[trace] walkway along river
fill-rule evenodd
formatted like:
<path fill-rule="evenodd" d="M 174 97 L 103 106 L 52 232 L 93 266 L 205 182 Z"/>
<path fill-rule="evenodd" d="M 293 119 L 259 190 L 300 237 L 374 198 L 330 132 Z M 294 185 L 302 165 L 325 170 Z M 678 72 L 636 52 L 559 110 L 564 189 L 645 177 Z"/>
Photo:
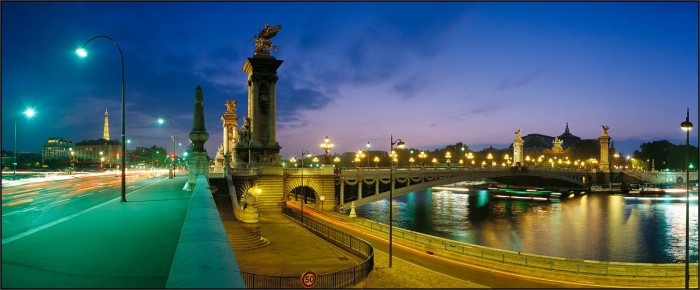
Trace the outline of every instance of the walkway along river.
<path fill-rule="evenodd" d="M 454 192 L 429 189 L 394 197 L 394 225 L 405 229 L 467 243 L 526 253 L 569 258 L 615 262 L 664 263 L 684 263 L 685 249 L 685 203 L 681 201 L 624 200 L 623 195 L 594 194 L 553 202 L 498 199 L 491 197 L 484 191 Z M 355 208 L 358 216 L 388 225 L 388 199 Z M 691 203 L 690 226 L 691 262 L 698 262 L 698 205 L 695 199 Z"/>

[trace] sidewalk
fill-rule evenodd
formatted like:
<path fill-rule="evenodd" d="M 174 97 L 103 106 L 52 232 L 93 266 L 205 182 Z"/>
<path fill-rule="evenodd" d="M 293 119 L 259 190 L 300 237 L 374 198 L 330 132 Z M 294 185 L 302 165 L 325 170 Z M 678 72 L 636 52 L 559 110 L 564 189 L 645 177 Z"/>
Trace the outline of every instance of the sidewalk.
<path fill-rule="evenodd" d="M 66 219 L 42 230 L 2 245 L 2 288 L 164 288 L 167 281 L 171 263 L 173 259 L 189 204 L 191 193 L 182 190 L 187 177 L 182 173 L 173 179 L 163 178 L 160 182 L 127 193 L 127 202 L 120 202 L 119 197 Z"/>
<path fill-rule="evenodd" d="M 317 236 L 309 231 L 302 228 L 300 224 L 287 217 L 280 214 L 265 214 L 260 217 L 261 236 L 271 241 L 269 245 L 258 249 L 234 251 L 240 268 L 244 272 L 273 276 L 299 276 L 310 269 L 318 274 L 323 274 L 346 269 L 359 264 L 362 260 Z M 393 258 L 393 268 L 387 268 L 388 262 L 388 253 L 379 251 L 375 245 L 375 267 L 368 277 L 351 288 L 485 288 L 484 286 L 439 273 L 398 258 Z"/>

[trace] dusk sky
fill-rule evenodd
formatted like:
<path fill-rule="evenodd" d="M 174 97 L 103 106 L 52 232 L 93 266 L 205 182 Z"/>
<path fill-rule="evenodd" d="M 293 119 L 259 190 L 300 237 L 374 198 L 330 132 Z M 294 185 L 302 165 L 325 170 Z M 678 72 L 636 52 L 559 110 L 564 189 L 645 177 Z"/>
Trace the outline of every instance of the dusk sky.
<path fill-rule="evenodd" d="M 245 59 L 253 56 L 253 35 L 266 24 L 283 26 L 272 42 L 280 48 L 272 54 L 284 62 L 278 70 L 277 95 L 277 137 L 285 159 L 304 150 L 321 155 L 320 143 L 327 134 L 336 145 L 332 152 L 358 151 L 370 141 L 373 150 L 388 150 L 390 134 L 414 148 L 431 149 L 460 141 L 477 150 L 490 146 L 505 148 L 512 142 L 516 130 L 553 136 L 561 135 L 568 121 L 571 133 L 585 139 L 598 139 L 605 124 L 618 150 L 630 155 L 643 142 L 666 139 L 677 145 L 686 141 L 680 126 L 689 106 L 692 123 L 691 144 L 698 144 L 698 2 L 648 3 L 547 3 L 449 2 L 427 3 L 351 3 L 123 2 L 103 3 L 97 2 L 31 3 L 2 1 L 2 149 L 13 151 L 14 124 L 16 117 L 18 152 L 39 151 L 48 137 L 66 137 L 74 142 L 102 137 L 104 110 L 109 109 L 110 139 L 120 139 L 121 69 L 118 49 L 106 39 L 95 39 L 87 48 L 89 56 L 82 60 L 73 52 L 94 35 L 109 35 L 118 42 L 124 54 L 126 82 L 126 136 L 133 141 L 128 147 L 170 146 L 170 127 L 157 124 L 158 117 L 173 117 L 178 141 L 185 145 L 192 124 L 194 93 L 198 84 L 203 87 L 206 124 L 210 137 L 205 146 L 212 158 L 222 141 L 222 120 L 226 99 L 238 100 L 239 126 L 247 112 L 246 74 L 242 70 Z M 29 121 L 20 113 L 29 105 L 38 113 Z"/>

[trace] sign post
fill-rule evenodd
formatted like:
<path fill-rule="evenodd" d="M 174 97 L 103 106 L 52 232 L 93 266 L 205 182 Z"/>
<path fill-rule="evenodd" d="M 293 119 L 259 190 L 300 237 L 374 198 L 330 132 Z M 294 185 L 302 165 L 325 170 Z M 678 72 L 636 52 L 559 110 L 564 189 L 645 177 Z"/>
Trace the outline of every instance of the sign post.
<path fill-rule="evenodd" d="M 311 288 L 315 286 L 317 280 L 317 276 L 315 272 L 311 271 L 306 271 L 308 272 L 303 273 L 301 277 L 301 283 L 304 288 Z"/>

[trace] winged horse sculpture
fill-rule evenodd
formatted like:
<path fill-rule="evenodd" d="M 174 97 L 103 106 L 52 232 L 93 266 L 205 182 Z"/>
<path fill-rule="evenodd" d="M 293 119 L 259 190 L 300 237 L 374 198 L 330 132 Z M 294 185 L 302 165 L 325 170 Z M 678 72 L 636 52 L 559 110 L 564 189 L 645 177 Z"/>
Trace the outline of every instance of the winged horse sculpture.
<path fill-rule="evenodd" d="M 255 39 L 255 46 L 254 55 L 267 55 L 267 56 L 271 55 L 270 49 L 278 50 L 278 47 L 272 44 L 273 43 L 269 40 L 276 35 L 281 28 L 281 25 L 276 25 L 278 26 L 271 27 L 266 23 L 264 28 L 259 30 L 258 34 L 253 36 L 250 40 Z"/>

